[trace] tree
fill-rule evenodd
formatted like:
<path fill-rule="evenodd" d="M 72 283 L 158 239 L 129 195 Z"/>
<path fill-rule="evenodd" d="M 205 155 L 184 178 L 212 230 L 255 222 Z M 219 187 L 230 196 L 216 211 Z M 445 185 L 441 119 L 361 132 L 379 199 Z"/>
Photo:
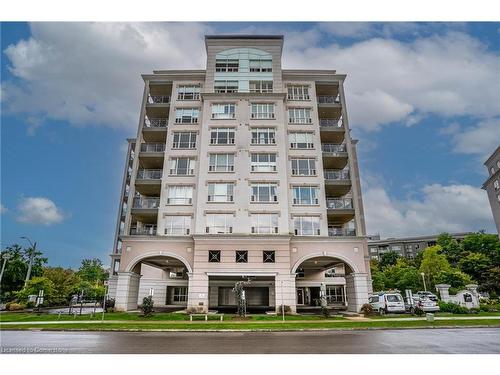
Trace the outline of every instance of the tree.
<path fill-rule="evenodd" d="M 436 275 L 435 280 L 436 284 L 449 284 L 453 288 L 457 289 L 461 289 L 465 287 L 465 285 L 473 283 L 470 276 L 456 268 L 449 268 L 451 269 L 441 271 Z"/>
<path fill-rule="evenodd" d="M 395 265 L 387 267 L 384 272 L 386 279 L 386 287 L 392 289 L 397 289 L 403 291 L 406 289 L 416 290 L 421 289 L 422 283 L 418 269 L 411 265 L 404 259 L 400 258 Z"/>
<path fill-rule="evenodd" d="M 420 267 L 420 272 L 424 272 L 426 277 L 429 282 L 428 288 L 433 288 L 436 283 L 436 278 L 438 274 L 442 271 L 446 271 L 450 270 L 450 265 L 447 260 L 445 255 L 441 253 L 442 247 L 438 245 L 426 248 L 423 252 L 422 261 Z"/>
<path fill-rule="evenodd" d="M 53 303 L 58 304 L 65 304 L 78 285 L 81 281 L 74 271 L 70 269 L 65 269 L 61 267 L 48 267 L 43 270 L 43 276 L 50 280 L 54 286 L 54 292 Z"/>
<path fill-rule="evenodd" d="M 17 297 L 19 302 L 26 303 L 29 295 L 38 295 L 40 290 L 44 290 L 44 305 L 49 305 L 53 302 L 54 294 L 54 286 L 52 282 L 48 278 L 44 277 L 39 277 L 37 276 L 28 281 L 26 285 L 22 290 L 17 293 Z"/>
<path fill-rule="evenodd" d="M 437 245 L 441 246 L 442 250 L 441 252 L 444 254 L 451 265 L 455 266 L 457 265 L 463 251 L 461 245 L 452 236 L 447 233 L 441 233 L 437 239 Z"/>
<path fill-rule="evenodd" d="M 153 310 L 154 304 L 153 297 L 150 295 L 143 298 L 143 302 L 141 306 L 141 309 L 145 317 L 148 317 L 152 315 L 153 314 Z"/>
<path fill-rule="evenodd" d="M 107 273 L 103 266 L 102 261 L 97 258 L 92 259 L 83 259 L 81 265 L 77 273 L 80 278 L 84 281 L 87 281 L 91 283 L 98 284 L 107 279 Z"/>
<path fill-rule="evenodd" d="M 460 260 L 459 264 L 460 270 L 466 273 L 476 280 L 480 283 L 484 282 L 487 275 L 488 270 L 492 267 L 492 263 L 489 257 L 481 253 L 470 253 Z"/>
<path fill-rule="evenodd" d="M 486 291 L 490 293 L 490 297 L 494 297 L 500 295 L 500 267 L 494 267 L 489 269 L 485 276 L 485 281 L 477 288 L 481 291 Z"/>
<path fill-rule="evenodd" d="M 379 263 L 379 267 L 382 269 L 386 268 L 388 266 L 395 265 L 399 258 L 402 258 L 394 251 L 390 251 L 384 254 L 383 254 Z"/>
<path fill-rule="evenodd" d="M 481 253 L 489 257 L 491 260 L 494 267 L 500 266 L 500 240 L 496 234 L 487 234 L 479 232 L 467 236 L 462 240 L 461 244 L 464 251 L 468 253 L 472 252 Z"/>

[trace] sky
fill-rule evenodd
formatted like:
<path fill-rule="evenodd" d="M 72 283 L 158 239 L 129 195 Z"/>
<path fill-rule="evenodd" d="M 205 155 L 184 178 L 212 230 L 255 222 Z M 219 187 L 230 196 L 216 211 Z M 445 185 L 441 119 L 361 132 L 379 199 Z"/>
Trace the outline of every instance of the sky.
<path fill-rule="evenodd" d="M 107 264 L 112 247 L 126 150 L 126 138 L 136 136 L 143 85 L 140 75 L 156 69 L 205 69 L 204 35 L 225 33 L 284 34 L 283 67 L 291 69 L 307 68 L 334 69 L 347 75 L 345 86 L 348 116 L 353 135 L 357 140 L 367 233 L 388 237 L 482 230 L 495 233 L 494 224 L 486 193 L 480 188 L 488 175 L 483 163 L 500 143 L 500 23 L 97 23 L 1 23 L 1 246 L 27 243 L 21 236 L 32 238 L 49 259 L 49 264 L 77 268 L 82 258 L 99 257 Z"/>

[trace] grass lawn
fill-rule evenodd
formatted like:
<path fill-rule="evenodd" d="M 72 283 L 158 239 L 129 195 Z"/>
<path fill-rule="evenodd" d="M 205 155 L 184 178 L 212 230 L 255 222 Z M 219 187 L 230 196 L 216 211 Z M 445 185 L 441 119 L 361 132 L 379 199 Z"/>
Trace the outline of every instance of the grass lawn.
<path fill-rule="evenodd" d="M 436 317 L 483 317 L 496 316 L 500 316 L 500 312 L 480 312 L 476 314 L 457 314 L 441 312 L 433 313 Z M 374 315 L 369 317 L 370 319 L 381 320 L 391 318 L 397 318 L 414 317 L 413 315 L 405 314 L 387 314 L 383 315 Z M 423 316 L 425 317 L 425 313 Z"/>

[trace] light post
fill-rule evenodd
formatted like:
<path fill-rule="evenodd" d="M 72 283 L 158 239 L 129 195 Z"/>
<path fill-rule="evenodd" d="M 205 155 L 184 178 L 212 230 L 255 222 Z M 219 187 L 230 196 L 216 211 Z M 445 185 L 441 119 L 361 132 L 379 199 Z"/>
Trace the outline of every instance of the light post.
<path fill-rule="evenodd" d="M 6 265 L 7 261 L 12 257 L 9 253 L 6 252 L 2 255 L 3 263 L 0 275 L 0 283 L 1 283 Z"/>
<path fill-rule="evenodd" d="M 23 236 L 22 239 L 24 239 L 28 241 L 31 247 L 29 253 L 29 257 L 28 268 L 24 285 L 25 287 L 30 279 L 33 262 L 34 257 L 36 253 L 36 242 L 33 244 L 31 240 L 27 237 Z"/>
<path fill-rule="evenodd" d="M 425 273 L 423 272 L 421 272 L 422 279 L 423 281 L 424 291 L 428 291 L 426 289 L 425 277 Z"/>
<path fill-rule="evenodd" d="M 282 318 L 283 323 L 285 320 L 284 302 L 283 287 L 283 282 L 281 279 L 280 283 L 281 287 L 281 302 Z"/>

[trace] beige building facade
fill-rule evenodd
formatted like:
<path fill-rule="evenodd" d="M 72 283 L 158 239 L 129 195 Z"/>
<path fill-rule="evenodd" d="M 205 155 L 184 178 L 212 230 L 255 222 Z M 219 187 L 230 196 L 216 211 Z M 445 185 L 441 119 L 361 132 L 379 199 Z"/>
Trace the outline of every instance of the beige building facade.
<path fill-rule="evenodd" d="M 118 310 L 135 310 L 143 297 L 152 294 L 156 305 L 174 308 L 193 308 L 201 311 L 231 309 L 237 304 L 232 289 L 237 281 L 246 281 L 245 294 L 247 309 L 259 311 L 274 310 L 285 304 L 293 312 L 323 304 L 356 312 L 367 301 L 371 286 L 368 253 L 355 140 L 351 140 L 344 93 L 344 75 L 331 70 L 282 70 L 283 36 L 206 36 L 207 70 L 181 70 L 157 71 L 142 76 L 145 82 L 137 138 L 130 139 L 118 217 L 109 290 Z"/>
<path fill-rule="evenodd" d="M 493 216 L 499 236 L 500 236 L 500 146 L 496 148 L 496 149 L 490 157 L 486 160 L 484 164 L 488 170 L 488 178 L 485 182 L 482 187 L 487 192 Z"/>

